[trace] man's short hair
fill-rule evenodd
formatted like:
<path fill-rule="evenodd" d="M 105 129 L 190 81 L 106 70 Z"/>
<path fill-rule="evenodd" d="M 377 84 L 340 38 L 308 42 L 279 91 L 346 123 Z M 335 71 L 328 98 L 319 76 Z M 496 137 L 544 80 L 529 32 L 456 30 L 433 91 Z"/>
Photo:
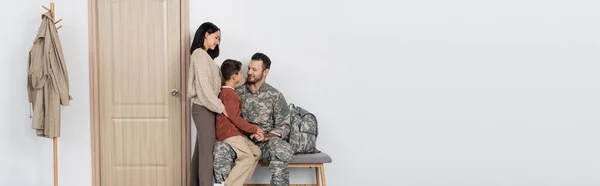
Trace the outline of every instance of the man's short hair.
<path fill-rule="evenodd" d="M 259 53 L 255 53 L 252 57 L 251 60 L 259 60 L 263 62 L 263 70 L 268 69 L 270 69 L 271 63 L 271 61 L 268 56 L 262 53 L 258 52 Z"/>
<path fill-rule="evenodd" d="M 237 72 L 241 71 L 242 63 L 239 61 L 231 59 L 226 59 L 222 64 L 220 69 L 223 79 L 222 83 L 223 83 L 224 85 L 225 81 L 230 80 L 233 75 L 239 73 Z"/>

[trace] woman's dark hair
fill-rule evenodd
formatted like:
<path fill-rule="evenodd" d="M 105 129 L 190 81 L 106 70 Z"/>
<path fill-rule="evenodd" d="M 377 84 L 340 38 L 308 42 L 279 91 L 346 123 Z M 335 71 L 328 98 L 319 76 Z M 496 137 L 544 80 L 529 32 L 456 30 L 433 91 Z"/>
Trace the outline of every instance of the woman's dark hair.
<path fill-rule="evenodd" d="M 221 30 L 216 26 L 216 25 L 210 22 L 206 22 L 202 24 L 201 24 L 195 33 L 194 39 L 191 45 L 190 51 L 191 55 L 195 50 L 199 48 L 204 49 L 204 42 L 206 34 L 206 33 L 211 34 Z M 217 58 L 219 55 L 219 45 L 218 45 L 213 49 L 215 50 L 208 49 L 207 52 L 213 59 Z"/>
<path fill-rule="evenodd" d="M 225 81 L 230 80 L 233 75 L 239 73 L 237 72 L 241 71 L 242 63 L 239 61 L 231 59 L 226 59 L 222 64 L 220 68 L 222 76 L 222 83 L 224 86 L 225 82 Z"/>

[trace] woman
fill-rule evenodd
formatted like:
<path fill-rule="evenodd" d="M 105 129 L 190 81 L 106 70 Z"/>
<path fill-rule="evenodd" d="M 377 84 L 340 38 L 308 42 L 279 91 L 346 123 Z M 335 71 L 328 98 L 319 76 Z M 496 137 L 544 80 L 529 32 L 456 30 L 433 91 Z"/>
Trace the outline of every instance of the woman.
<path fill-rule="evenodd" d="M 197 130 L 197 137 L 192 160 L 191 171 L 191 181 L 190 186 L 213 186 L 213 148 L 216 140 L 215 133 L 215 128 L 216 114 L 222 113 L 227 116 L 224 106 L 218 96 L 221 86 L 221 78 L 219 66 L 214 62 L 214 58 L 218 57 L 219 53 L 220 29 L 212 23 L 206 22 L 201 25 L 196 32 L 191 47 L 191 54 L 188 81 L 189 98 L 192 99 L 192 117 Z"/>

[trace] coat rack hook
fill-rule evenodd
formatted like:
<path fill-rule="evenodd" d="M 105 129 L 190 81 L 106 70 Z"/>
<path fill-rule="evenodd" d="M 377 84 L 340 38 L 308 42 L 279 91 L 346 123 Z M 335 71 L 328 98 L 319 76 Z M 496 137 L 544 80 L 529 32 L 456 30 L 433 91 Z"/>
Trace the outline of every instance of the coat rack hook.
<path fill-rule="evenodd" d="M 53 20 L 57 18 L 55 18 L 55 13 L 54 2 L 51 2 L 50 4 L 50 8 L 46 7 L 47 6 L 42 5 L 42 9 L 43 8 L 50 12 L 50 14 Z M 55 22 L 53 23 L 56 24 L 57 24 L 63 20 L 62 18 L 60 19 L 59 19 Z M 57 30 L 63 27 L 62 26 L 62 25 L 57 27 Z"/>

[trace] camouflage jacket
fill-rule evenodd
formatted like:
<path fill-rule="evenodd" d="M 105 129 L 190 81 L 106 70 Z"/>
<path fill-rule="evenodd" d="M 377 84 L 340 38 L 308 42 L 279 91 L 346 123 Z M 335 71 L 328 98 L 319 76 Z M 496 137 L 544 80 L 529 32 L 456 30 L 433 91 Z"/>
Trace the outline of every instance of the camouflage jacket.
<path fill-rule="evenodd" d="M 286 101 L 282 93 L 267 83 L 264 83 L 259 89 L 257 93 L 252 93 L 249 87 L 245 84 L 235 88 L 242 101 L 242 117 L 248 122 L 257 125 L 262 128 L 265 132 L 269 132 L 279 134 L 284 139 L 286 138 L 290 130 L 290 111 Z"/>

